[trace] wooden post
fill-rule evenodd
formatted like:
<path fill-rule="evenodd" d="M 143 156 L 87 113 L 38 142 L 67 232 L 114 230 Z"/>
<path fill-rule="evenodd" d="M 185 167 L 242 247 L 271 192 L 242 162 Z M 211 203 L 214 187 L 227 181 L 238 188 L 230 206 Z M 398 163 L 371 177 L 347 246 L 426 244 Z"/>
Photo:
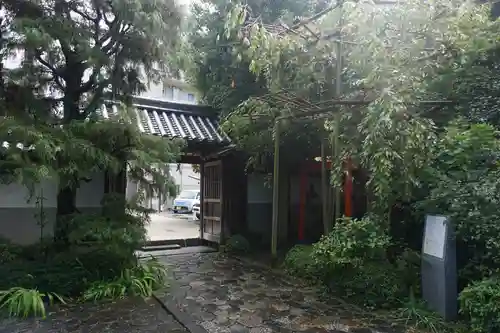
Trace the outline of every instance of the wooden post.
<path fill-rule="evenodd" d="M 303 243 L 305 239 L 305 216 L 306 212 L 305 212 L 307 185 L 307 169 L 305 165 L 301 169 L 300 177 L 299 200 L 299 212 L 298 235 L 298 239 L 299 243 Z"/>
<path fill-rule="evenodd" d="M 272 218 L 271 251 L 273 257 L 277 258 L 278 227 L 279 213 L 279 166 L 280 144 L 280 131 L 279 120 L 276 120 L 275 124 L 274 153 L 273 183 L 273 191 L 272 214 Z"/>
<path fill-rule="evenodd" d="M 204 222 L 205 202 L 204 204 L 205 196 L 205 163 L 203 160 L 200 164 L 200 211 L 199 226 L 199 230 L 200 240 L 204 240 Z"/>
<path fill-rule="evenodd" d="M 339 7 L 339 20 L 338 24 L 339 40 L 337 43 L 336 62 L 336 69 L 335 92 L 335 97 L 336 99 L 340 98 L 342 91 L 342 70 L 343 72 L 342 63 L 342 54 L 343 50 L 342 45 L 343 12 L 343 0 L 340 0 Z M 339 159 L 341 158 L 340 153 L 340 144 L 339 140 L 340 132 L 340 112 L 337 111 L 335 114 L 334 125 L 334 156 L 332 157 L 332 161 L 340 162 Z M 334 220 L 336 221 L 340 216 L 340 209 L 341 205 L 340 198 L 340 186 L 335 186 L 335 203 Z"/>
<path fill-rule="evenodd" d="M 328 213 L 328 208 L 327 204 L 328 200 L 328 185 L 327 181 L 326 162 L 325 143 L 322 139 L 321 146 L 321 178 L 322 200 L 322 213 L 323 219 L 324 235 L 327 235 L 330 231 Z"/>
<path fill-rule="evenodd" d="M 352 200 L 353 190 L 352 167 L 352 162 L 350 157 L 348 157 L 346 162 L 346 175 L 344 183 L 344 215 L 347 217 L 352 217 Z"/>

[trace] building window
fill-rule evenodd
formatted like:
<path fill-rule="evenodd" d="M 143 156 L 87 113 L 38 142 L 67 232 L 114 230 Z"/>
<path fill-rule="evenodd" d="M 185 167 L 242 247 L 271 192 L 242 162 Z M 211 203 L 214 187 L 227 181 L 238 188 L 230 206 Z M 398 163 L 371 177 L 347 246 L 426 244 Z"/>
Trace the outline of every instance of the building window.
<path fill-rule="evenodd" d="M 171 100 L 173 100 L 173 87 L 169 86 L 164 86 L 163 89 L 162 94 L 164 98 Z"/>
<path fill-rule="evenodd" d="M 194 94 L 190 94 L 189 92 L 188 97 L 188 101 L 190 102 L 194 102 Z"/>

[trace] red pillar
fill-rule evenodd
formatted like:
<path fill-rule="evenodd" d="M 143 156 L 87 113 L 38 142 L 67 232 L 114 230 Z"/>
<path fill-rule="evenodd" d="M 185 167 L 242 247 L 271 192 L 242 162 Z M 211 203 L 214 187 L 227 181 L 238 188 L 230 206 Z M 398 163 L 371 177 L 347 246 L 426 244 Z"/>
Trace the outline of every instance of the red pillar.
<path fill-rule="evenodd" d="M 300 242 L 304 241 L 305 233 L 305 212 L 307 185 L 307 167 L 303 167 L 300 174 L 299 197 L 299 210 L 298 233 L 298 241 Z"/>
<path fill-rule="evenodd" d="M 352 197 L 353 189 L 352 168 L 352 163 L 350 157 L 348 157 L 346 161 L 346 175 L 344 183 L 344 192 L 345 196 L 344 205 L 345 205 L 344 210 L 344 215 L 347 217 L 352 217 Z"/>

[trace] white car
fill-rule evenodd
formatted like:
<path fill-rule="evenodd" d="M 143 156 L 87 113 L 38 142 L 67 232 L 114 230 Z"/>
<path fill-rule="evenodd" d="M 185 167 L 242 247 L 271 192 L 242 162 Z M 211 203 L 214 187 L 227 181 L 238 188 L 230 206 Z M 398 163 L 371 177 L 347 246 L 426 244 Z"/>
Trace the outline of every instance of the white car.
<path fill-rule="evenodd" d="M 201 209 L 200 206 L 200 202 L 198 199 L 194 204 L 192 209 L 194 217 L 199 220 L 200 218 L 200 213 Z"/>
<path fill-rule="evenodd" d="M 175 198 L 173 206 L 173 213 L 192 213 L 194 204 L 199 201 L 200 195 L 200 190 L 184 190 Z"/>

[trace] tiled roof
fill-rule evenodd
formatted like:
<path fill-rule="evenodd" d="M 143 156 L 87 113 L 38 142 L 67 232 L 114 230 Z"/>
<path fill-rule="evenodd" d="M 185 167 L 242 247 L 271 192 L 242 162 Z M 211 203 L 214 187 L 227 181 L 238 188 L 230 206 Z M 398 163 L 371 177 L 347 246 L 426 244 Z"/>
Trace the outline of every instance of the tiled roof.
<path fill-rule="evenodd" d="M 172 138 L 181 138 L 195 142 L 211 142 L 219 144 L 230 144 L 231 140 L 219 127 L 219 123 L 217 117 L 204 114 L 194 106 L 190 111 L 177 109 L 175 103 L 169 103 L 161 107 L 134 103 L 133 107 L 139 121 L 139 129 L 145 133 Z"/>
<path fill-rule="evenodd" d="M 135 98 L 132 104 L 134 111 L 138 121 L 138 126 L 141 131 L 148 134 L 157 135 L 170 138 L 181 138 L 191 142 L 205 143 L 213 143 L 221 145 L 229 145 L 231 142 L 230 138 L 220 129 L 218 119 L 211 109 L 203 106 L 174 103 L 142 98 Z M 112 119 L 119 113 L 118 104 L 113 102 L 109 102 L 102 106 L 97 112 L 99 116 L 105 119 Z M 0 144 L 0 148 L 9 148 L 10 142 L 4 141 Z M 29 149 L 32 147 L 24 147 L 23 143 L 19 143 L 15 146 L 20 149 Z"/>

